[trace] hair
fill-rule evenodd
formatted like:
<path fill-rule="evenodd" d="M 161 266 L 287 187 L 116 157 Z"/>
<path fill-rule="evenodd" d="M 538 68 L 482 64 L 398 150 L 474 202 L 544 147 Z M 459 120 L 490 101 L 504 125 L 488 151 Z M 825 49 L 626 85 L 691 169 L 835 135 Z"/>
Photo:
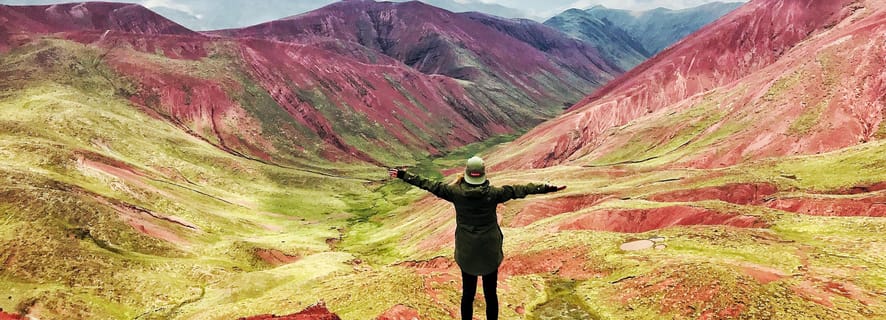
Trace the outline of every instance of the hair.
<path fill-rule="evenodd" d="M 451 183 L 451 185 L 457 185 L 461 184 L 464 180 L 464 173 L 461 173 L 456 176 L 456 177 Z"/>

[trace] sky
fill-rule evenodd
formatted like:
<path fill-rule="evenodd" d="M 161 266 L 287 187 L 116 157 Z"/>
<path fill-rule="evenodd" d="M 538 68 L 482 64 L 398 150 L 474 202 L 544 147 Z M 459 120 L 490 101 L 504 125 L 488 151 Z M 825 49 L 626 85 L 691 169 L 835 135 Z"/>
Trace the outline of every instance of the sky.
<path fill-rule="evenodd" d="M 215 26 L 229 24 L 224 27 L 243 27 L 305 12 L 327 5 L 338 0 L 133 0 L 105 0 L 120 2 L 139 3 L 186 26 L 200 24 L 202 20 L 213 19 L 212 23 L 204 21 L 203 24 Z M 446 9 L 445 2 L 460 8 L 484 8 L 489 9 L 496 5 L 515 9 L 524 13 L 523 17 L 541 21 L 558 14 L 570 8 L 586 9 L 596 5 L 602 5 L 609 8 L 636 10 L 646 10 L 662 7 L 672 9 L 683 9 L 717 1 L 715 0 L 542 0 L 426 0 Z M 36 5 L 81 1 L 37 0 L 0 0 L 0 4 L 19 5 Z M 747 0 L 718 0 L 724 2 L 747 2 Z M 270 9 L 266 11 L 260 11 L 262 7 Z M 219 17 L 219 15 L 228 15 L 231 17 Z"/>

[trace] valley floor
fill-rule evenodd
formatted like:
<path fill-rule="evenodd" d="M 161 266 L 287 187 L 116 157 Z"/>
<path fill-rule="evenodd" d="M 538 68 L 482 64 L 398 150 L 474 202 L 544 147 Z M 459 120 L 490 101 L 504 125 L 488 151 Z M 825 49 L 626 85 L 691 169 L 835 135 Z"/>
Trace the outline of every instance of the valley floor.
<path fill-rule="evenodd" d="M 320 302 L 343 319 L 373 319 L 381 315 L 417 315 L 422 319 L 456 319 L 462 281 L 452 259 L 453 207 L 403 183 L 389 179 L 385 169 L 367 165 L 314 162 L 310 168 L 268 164 L 228 153 L 165 122 L 136 110 L 97 75 L 70 80 L 59 79 L 0 90 L 0 309 L 41 319 L 228 319 L 265 314 L 294 314 Z M 588 164 L 563 165 L 545 169 L 492 173 L 494 184 L 546 182 L 569 185 L 566 191 L 510 202 L 499 208 L 507 256 L 499 272 L 501 319 L 866 319 L 886 317 L 886 184 L 886 143 L 880 141 L 821 155 L 762 160 L 725 168 L 704 170 L 637 163 L 603 166 Z M 450 158 L 423 162 L 409 170 L 440 178 L 437 168 L 458 168 L 468 155 L 485 152 L 487 144 L 453 153 Z M 632 251 L 621 250 L 624 243 L 651 238 L 655 248 Z M 477 299 L 475 310 L 484 310 L 483 299 Z"/>

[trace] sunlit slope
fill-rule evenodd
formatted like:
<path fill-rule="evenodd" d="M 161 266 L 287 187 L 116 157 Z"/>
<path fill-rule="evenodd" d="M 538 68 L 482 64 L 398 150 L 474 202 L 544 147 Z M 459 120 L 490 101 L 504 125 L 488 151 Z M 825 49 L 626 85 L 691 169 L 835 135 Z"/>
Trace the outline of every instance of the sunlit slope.
<path fill-rule="evenodd" d="M 322 49 L 255 40 L 177 46 L 176 37 L 157 37 L 144 43 L 120 33 L 83 32 L 63 35 L 78 42 L 47 39 L 16 47 L 0 58 L 0 131 L 0 283 L 7 297 L 0 300 L 0 308 L 41 318 L 229 319 L 260 314 L 292 314 L 320 301 L 344 319 L 370 319 L 393 310 L 411 310 L 424 319 L 457 319 L 461 276 L 452 259 L 453 207 L 403 183 L 387 180 L 384 170 L 349 157 L 331 141 L 355 141 L 358 130 L 326 130 L 343 135 L 323 141 L 314 130 L 272 131 L 286 126 L 254 120 L 280 115 L 260 106 L 281 106 L 289 96 L 304 103 L 317 95 L 292 95 L 294 86 L 271 87 L 243 80 L 299 79 L 298 66 L 288 65 L 271 77 L 261 69 L 281 64 L 285 56 Z M 727 109 L 747 91 L 769 96 L 776 102 L 797 99 L 799 91 L 818 92 L 818 82 L 800 85 L 787 79 L 770 85 L 729 86 L 684 99 L 675 109 L 652 114 L 658 122 L 637 120 L 615 130 L 610 151 L 549 168 L 518 171 L 490 170 L 495 184 L 548 181 L 569 186 L 565 191 L 512 202 L 500 208 L 506 255 L 499 286 L 503 319 L 818 318 L 864 319 L 886 317 L 883 249 L 886 145 L 876 137 L 848 148 L 828 147 L 816 155 L 733 158 L 733 163 L 702 156 L 738 141 L 747 119 L 763 133 L 767 118 L 739 117 L 762 109 Z M 379 158 L 410 163 L 423 151 L 385 150 L 385 146 L 347 142 L 348 146 Z M 263 158 L 261 152 L 281 144 L 305 147 L 287 161 Z M 628 252 L 619 248 L 625 242 L 652 238 L 642 244 L 658 247 Z M 482 154 L 495 163 L 510 158 L 507 146 Z M 470 152 L 460 159 L 442 159 L 435 165 L 459 168 Z M 853 21 L 873 21 L 873 10 L 859 9 Z M 834 45 L 865 45 L 867 38 L 853 37 Z M 879 91 L 874 73 L 862 98 Z M 436 168 L 425 161 L 410 169 L 428 174 Z M 790 68 L 823 75 L 815 63 Z M 330 66 L 322 71 L 347 78 L 361 79 Z M 286 137 L 310 137 L 311 143 L 273 140 Z M 823 122 L 800 121 L 818 133 Z M 361 128 L 357 120 L 338 123 L 346 128 Z M 346 85 L 353 93 L 366 84 L 357 82 Z M 403 80 L 422 76 L 402 71 Z M 388 83 L 380 73 L 366 77 Z M 322 92 L 341 86 L 327 82 Z M 834 96 L 853 97 L 838 88 Z M 292 153 L 281 147 L 278 156 Z"/>
<path fill-rule="evenodd" d="M 883 6 L 876 2 L 828 2 L 784 1 L 753 1 L 717 24 L 710 26 L 614 82 L 560 118 L 542 124 L 514 142 L 485 154 L 494 165 L 492 181 L 498 184 L 543 181 L 569 185 L 565 192 L 516 201 L 499 208 L 505 232 L 505 262 L 501 270 L 503 318 L 517 319 L 646 319 L 821 318 L 862 319 L 886 317 L 883 247 L 886 224 L 885 145 L 882 140 L 883 92 L 881 66 Z M 427 197 L 387 221 L 406 231 L 403 244 L 414 249 L 418 262 L 409 265 L 425 276 L 430 297 L 454 291 L 452 305 L 457 307 L 458 271 L 452 260 L 454 212 L 448 204 Z M 784 10 L 768 11 L 776 3 Z M 712 47 L 711 43 L 724 44 L 727 49 Z M 331 310 L 346 309 L 331 302 Z"/>
<path fill-rule="evenodd" d="M 538 126 L 499 155 L 502 167 L 539 167 L 571 162 L 603 164 L 630 161 L 642 161 L 668 153 L 671 161 L 694 167 L 715 167 L 736 164 L 749 159 L 826 152 L 881 138 L 884 106 L 882 60 L 885 11 L 882 3 L 875 1 L 851 2 L 820 2 L 807 6 L 808 1 L 782 0 L 778 1 L 753 1 L 698 31 L 600 90 L 562 116 Z M 769 6 L 778 4 L 783 9 L 771 10 Z"/>
<path fill-rule="evenodd" d="M 127 82 L 96 61 L 102 51 L 64 41 L 50 40 L 17 49 L 0 59 L 0 72 L 13 81 L 4 81 L 0 98 L 0 194 L 0 247 L 0 281 L 4 294 L 0 308 L 29 314 L 43 319 L 98 318 L 167 318 L 179 316 L 186 305 L 207 300 L 190 311 L 196 314 L 209 314 L 210 309 L 230 317 L 250 315 L 233 306 L 215 309 L 220 304 L 249 300 L 250 296 L 277 286 L 297 288 L 312 278 L 349 266 L 338 262 L 353 260 L 354 254 L 333 252 L 329 240 L 340 238 L 354 205 L 341 195 L 346 193 L 352 198 L 371 198 L 371 181 L 382 178 L 384 173 L 367 173 L 375 168 L 340 164 L 336 176 L 271 165 L 232 155 L 165 122 L 143 114 L 109 84 L 110 80 L 126 88 Z M 290 281 L 282 281 L 265 270 L 287 263 L 281 274 Z M 42 61 L 50 51 L 57 56 L 51 61 Z M 306 298 L 302 306 L 317 301 Z M 265 305 L 263 311 L 276 306 Z"/>
<path fill-rule="evenodd" d="M 0 6 L 0 20 L 9 21 L 0 28 L 0 53 L 36 43 L 46 37 L 71 40 L 100 50 L 98 61 L 131 83 L 126 87 L 107 82 L 146 114 L 163 119 L 229 153 L 278 165 L 312 167 L 318 162 L 339 163 L 404 164 L 494 136 L 522 132 L 562 112 L 564 106 L 575 102 L 620 72 L 599 57 L 583 43 L 537 23 L 520 23 L 483 15 L 482 21 L 419 3 L 398 4 L 362 2 L 339 2 L 324 10 L 338 12 L 336 26 L 362 26 L 343 35 L 318 35 L 291 33 L 273 28 L 265 34 L 233 33 L 228 38 L 192 32 L 137 4 L 89 3 L 48 6 Z M 371 41 L 357 37 L 367 25 L 366 10 L 385 16 L 391 10 L 403 17 L 386 22 L 400 30 Z M 421 23 L 439 37 L 439 43 L 418 36 L 402 26 Z M 379 47 L 378 43 L 394 41 L 403 49 L 396 54 Z M 281 20 L 267 25 L 300 28 L 300 24 Z M 52 62 L 55 54 L 47 52 L 42 63 Z M 322 9 L 307 16 L 324 16 Z M 414 20 L 418 17 L 437 17 L 427 21 Z M 552 38 L 544 44 L 535 38 Z M 454 18 L 465 23 L 447 23 Z"/>
<path fill-rule="evenodd" d="M 509 202 L 499 208 L 505 239 L 505 261 L 500 271 L 500 295 L 503 319 L 550 319 L 573 318 L 604 319 L 790 318 L 803 319 L 825 318 L 866 319 L 886 316 L 886 305 L 881 298 L 886 291 L 886 262 L 880 253 L 886 246 L 882 233 L 886 228 L 886 188 L 882 183 L 886 178 L 881 166 L 886 159 L 886 144 L 877 142 L 824 154 L 759 161 L 718 169 L 650 169 L 642 164 L 594 166 L 557 166 L 545 169 L 495 174 L 489 178 L 497 184 L 549 181 L 570 186 L 565 191 Z M 414 304 L 420 314 L 436 319 L 436 308 L 443 308 L 456 316 L 460 286 L 458 268 L 452 259 L 454 215 L 451 205 L 429 196 L 386 219 L 388 225 L 375 231 L 379 238 L 393 231 L 403 232 L 401 247 L 412 248 L 407 266 L 424 280 L 423 294 L 437 307 Z M 373 302 L 373 297 L 327 299 L 330 310 L 356 320 L 367 314 L 354 305 Z M 629 252 L 620 248 L 623 243 L 645 239 L 649 249 Z M 368 286 L 372 292 L 398 285 L 391 281 Z"/>

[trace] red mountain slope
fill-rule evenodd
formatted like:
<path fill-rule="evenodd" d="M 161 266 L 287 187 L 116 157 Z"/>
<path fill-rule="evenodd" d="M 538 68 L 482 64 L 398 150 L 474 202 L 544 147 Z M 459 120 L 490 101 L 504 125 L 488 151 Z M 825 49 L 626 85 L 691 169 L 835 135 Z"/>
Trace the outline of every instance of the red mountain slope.
<path fill-rule="evenodd" d="M 52 5 L 48 6 L 0 6 L 0 18 L 3 22 L 0 32 L 24 32 L 41 33 L 83 30 L 106 30 L 146 34 L 162 34 L 195 35 L 198 34 L 149 10 L 141 5 L 103 2 L 84 2 Z"/>
<path fill-rule="evenodd" d="M 105 3 L 92 3 L 51 6 L 1 7 L 0 16 L 22 27 L 0 32 L 4 45 L 39 50 L 44 43 L 36 41 L 46 34 L 83 43 L 93 51 L 96 71 L 107 65 L 111 87 L 150 114 L 167 120 L 176 126 L 233 154 L 275 163 L 313 163 L 318 159 L 379 163 L 397 159 L 409 163 L 408 155 L 420 156 L 498 135 L 523 130 L 554 116 L 562 109 L 619 72 L 572 40 L 526 41 L 550 36 L 551 29 L 540 24 L 530 25 L 493 18 L 459 15 L 418 3 L 399 4 L 352 1 L 337 3 L 319 11 L 242 30 L 227 30 L 235 38 L 209 37 L 189 31 L 139 6 Z M 64 64 L 64 49 L 54 48 L 45 62 L 51 65 Z M 424 32 L 413 32 L 413 26 L 421 26 Z"/>
<path fill-rule="evenodd" d="M 569 87 L 583 91 L 599 86 L 621 71 L 609 62 L 602 59 L 594 49 L 540 23 L 504 19 L 473 13 L 457 14 L 416 1 L 400 3 L 365 1 L 346 1 L 332 4 L 318 10 L 284 19 L 237 30 L 229 30 L 220 32 L 231 36 L 259 38 L 302 43 L 323 43 L 360 59 L 375 60 L 376 56 L 366 57 L 367 53 L 379 53 L 391 57 L 427 74 L 441 74 L 455 78 L 483 83 L 502 83 L 516 87 L 532 97 L 540 97 L 550 90 L 561 91 Z M 355 44 L 372 50 L 354 49 Z M 332 39 L 336 45 L 328 44 Z"/>
<path fill-rule="evenodd" d="M 570 112 L 533 130 L 500 154 L 509 158 L 498 165 L 510 167 L 541 167 L 578 159 L 583 163 L 598 164 L 647 161 L 669 155 L 669 160 L 682 161 L 694 166 L 719 166 L 733 164 L 744 159 L 832 150 L 852 145 L 875 137 L 884 106 L 883 66 L 884 42 L 883 3 L 876 1 L 759 0 L 751 2 L 687 38 L 602 88 L 572 108 Z"/>

